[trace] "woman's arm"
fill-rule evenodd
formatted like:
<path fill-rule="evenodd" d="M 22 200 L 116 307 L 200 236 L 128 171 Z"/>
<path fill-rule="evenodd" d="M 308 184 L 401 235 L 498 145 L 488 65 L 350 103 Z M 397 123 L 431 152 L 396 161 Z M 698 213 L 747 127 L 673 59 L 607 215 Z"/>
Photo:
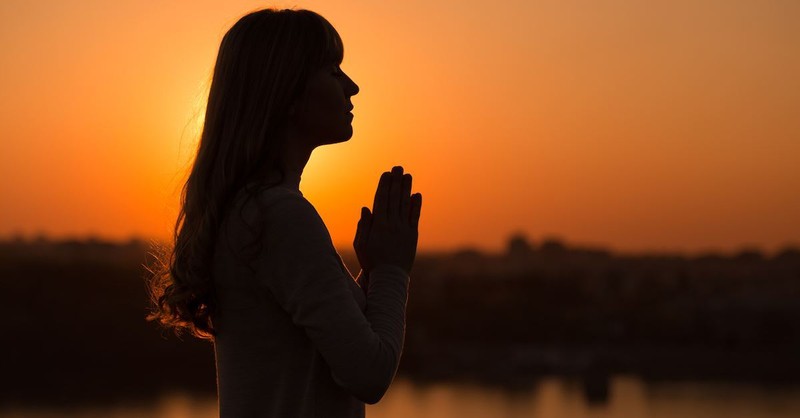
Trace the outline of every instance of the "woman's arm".
<path fill-rule="evenodd" d="M 369 273 L 369 287 L 366 312 L 362 312 L 353 297 L 347 281 L 353 279 L 344 275 L 335 254 L 328 231 L 313 206 L 299 195 L 288 195 L 267 208 L 265 227 L 265 247 L 259 258 L 258 273 L 262 284 L 271 291 L 280 305 L 290 314 L 294 323 L 303 328 L 330 367 L 335 381 L 365 403 L 374 403 L 381 399 L 393 378 L 398 366 L 403 345 L 405 326 L 405 311 L 409 278 L 405 270 L 394 265 L 382 264 L 373 267 Z"/>

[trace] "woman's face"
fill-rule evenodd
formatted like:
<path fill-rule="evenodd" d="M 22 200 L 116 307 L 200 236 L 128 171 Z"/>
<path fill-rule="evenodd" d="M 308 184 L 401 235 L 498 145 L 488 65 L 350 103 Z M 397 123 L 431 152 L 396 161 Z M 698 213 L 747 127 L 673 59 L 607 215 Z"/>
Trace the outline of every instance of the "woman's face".
<path fill-rule="evenodd" d="M 337 64 L 328 64 L 312 74 L 308 81 L 305 94 L 293 109 L 291 120 L 293 131 L 312 147 L 346 141 L 353 135 L 353 129 L 351 123 L 353 119 L 351 97 L 359 92 L 359 88 L 350 77 L 343 72 Z"/>

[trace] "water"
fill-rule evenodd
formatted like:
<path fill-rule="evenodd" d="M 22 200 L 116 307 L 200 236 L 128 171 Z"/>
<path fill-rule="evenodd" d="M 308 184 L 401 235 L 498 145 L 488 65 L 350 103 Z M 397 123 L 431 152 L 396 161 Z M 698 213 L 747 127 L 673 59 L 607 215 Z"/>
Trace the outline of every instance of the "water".
<path fill-rule="evenodd" d="M 615 377 L 610 381 L 608 397 L 603 403 L 588 402 L 584 387 L 580 382 L 556 378 L 544 379 L 530 389 L 511 391 L 468 384 L 446 384 L 416 385 L 406 380 L 397 380 L 381 403 L 367 408 L 367 418 L 587 418 L 591 417 L 646 418 L 800 418 L 800 386 L 788 387 L 767 387 L 743 384 L 723 383 L 666 383 L 650 384 L 631 377 Z M 111 407 L 84 407 L 67 409 L 23 408 L 0 410 L 0 416 L 7 418 L 209 418 L 217 417 L 216 400 L 212 398 L 199 398 L 181 394 L 173 394 L 143 405 L 119 405 Z"/>

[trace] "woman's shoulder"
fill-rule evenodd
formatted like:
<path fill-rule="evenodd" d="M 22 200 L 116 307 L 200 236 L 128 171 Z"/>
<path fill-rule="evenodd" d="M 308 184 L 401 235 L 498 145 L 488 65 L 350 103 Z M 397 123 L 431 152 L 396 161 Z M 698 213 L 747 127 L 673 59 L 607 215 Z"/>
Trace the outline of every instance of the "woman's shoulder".
<path fill-rule="evenodd" d="M 281 202 L 293 202 L 297 203 L 304 202 L 308 203 L 301 191 L 287 186 L 277 185 L 267 187 L 263 187 L 256 189 L 252 194 L 257 197 L 259 204 L 273 204 Z"/>
<path fill-rule="evenodd" d="M 256 191 L 239 210 L 245 217 L 233 222 L 260 239 L 264 239 L 268 246 L 277 242 L 285 246 L 290 246 L 294 243 L 300 246 L 311 247 L 313 243 L 321 243 L 332 246 L 329 232 L 323 220 L 315 208 L 298 190 L 280 186 L 274 186 Z"/>
<path fill-rule="evenodd" d="M 270 216 L 282 216 L 303 215 L 307 216 L 311 214 L 317 215 L 317 213 L 313 205 L 304 196 L 299 190 L 279 185 L 259 190 L 254 196 L 254 202 L 257 206 L 257 210 L 263 215 Z"/>
<path fill-rule="evenodd" d="M 280 222 L 312 222 L 321 221 L 318 213 L 314 207 L 299 190 L 281 185 L 274 185 L 267 187 L 257 187 L 243 188 L 236 197 L 233 212 L 237 212 L 245 218 L 253 221 L 276 220 Z"/>
<path fill-rule="evenodd" d="M 229 240 L 236 242 L 250 242 L 256 239 L 267 238 L 268 240 L 282 235 L 307 234 L 317 235 L 328 231 L 314 206 L 297 190 L 282 186 L 271 186 L 271 187 L 243 189 L 237 193 L 230 211 L 226 215 L 222 227 Z"/>

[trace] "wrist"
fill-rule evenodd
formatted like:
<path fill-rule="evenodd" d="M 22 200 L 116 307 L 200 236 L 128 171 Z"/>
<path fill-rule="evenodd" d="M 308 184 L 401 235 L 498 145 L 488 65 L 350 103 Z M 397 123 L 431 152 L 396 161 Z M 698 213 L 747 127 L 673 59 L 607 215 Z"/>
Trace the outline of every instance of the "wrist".
<path fill-rule="evenodd" d="M 410 270 L 398 264 L 386 263 L 382 263 L 384 264 L 379 264 L 373 267 L 371 271 L 379 273 L 387 273 L 394 274 L 401 273 L 406 277 L 410 276 Z"/>

